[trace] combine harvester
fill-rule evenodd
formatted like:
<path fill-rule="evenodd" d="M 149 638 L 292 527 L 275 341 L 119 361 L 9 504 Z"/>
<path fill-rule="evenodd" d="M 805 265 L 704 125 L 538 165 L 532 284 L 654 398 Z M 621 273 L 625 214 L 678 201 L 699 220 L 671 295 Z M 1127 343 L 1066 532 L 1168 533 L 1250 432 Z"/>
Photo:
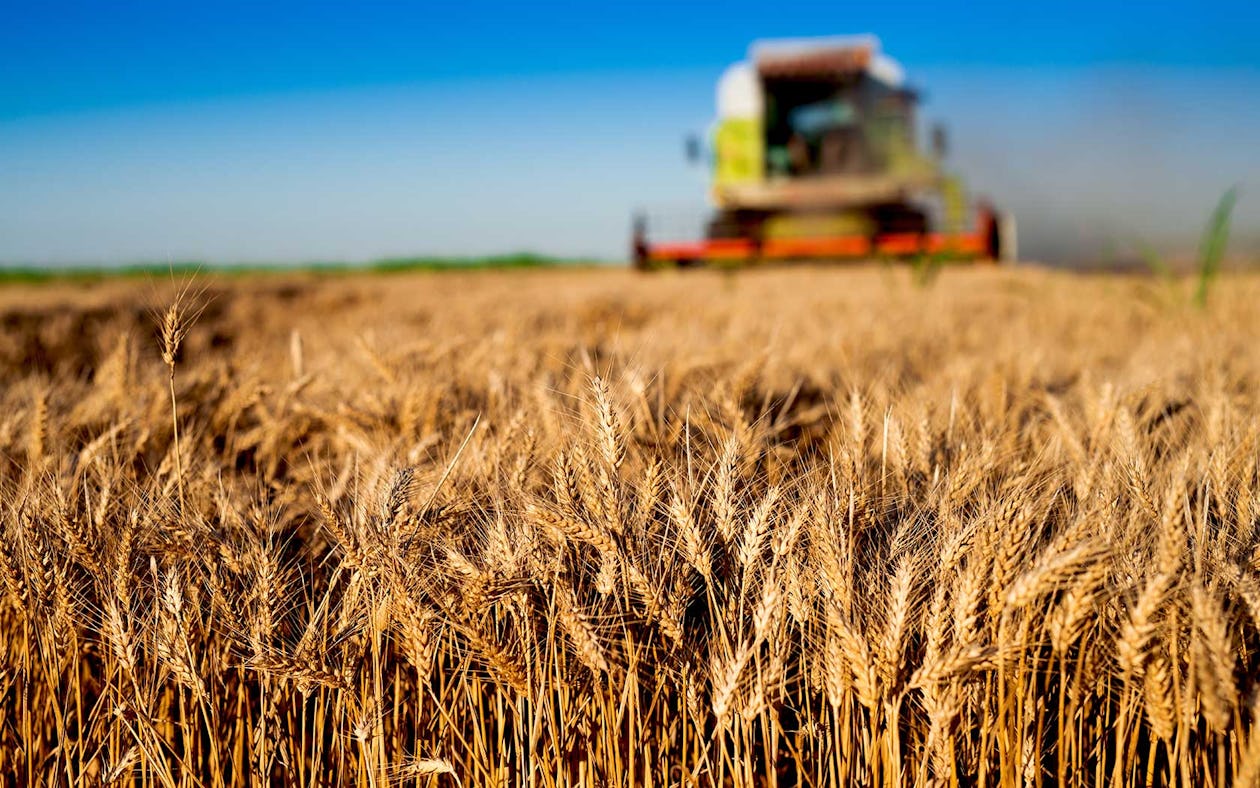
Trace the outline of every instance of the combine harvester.
<path fill-rule="evenodd" d="M 970 206 L 961 180 L 943 170 L 946 136 L 940 126 L 933 129 L 930 155 L 919 151 L 916 118 L 917 93 L 906 85 L 902 66 L 882 53 L 877 38 L 864 36 L 754 42 L 747 59 L 728 67 L 717 84 L 717 119 L 711 132 L 712 200 L 716 208 L 699 239 L 655 238 L 647 215 L 634 218 L 633 261 L 641 269 L 708 264 L 740 265 L 765 261 L 906 258 L 1008 261 L 1016 259 L 1015 220 L 982 201 Z M 701 144 L 694 138 L 688 141 L 688 159 L 701 158 Z"/>

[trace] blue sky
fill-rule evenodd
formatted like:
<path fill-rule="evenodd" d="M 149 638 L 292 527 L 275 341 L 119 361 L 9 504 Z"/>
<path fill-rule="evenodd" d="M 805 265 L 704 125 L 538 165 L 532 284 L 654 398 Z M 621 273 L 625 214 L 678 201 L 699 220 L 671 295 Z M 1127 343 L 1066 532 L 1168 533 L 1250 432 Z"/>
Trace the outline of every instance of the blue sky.
<path fill-rule="evenodd" d="M 705 175 L 683 165 L 680 141 L 710 120 L 714 79 L 758 37 L 874 32 L 927 92 L 926 117 L 950 124 L 955 163 L 978 189 L 1019 211 L 1022 233 L 1047 256 L 1079 254 L 1139 237 L 1184 246 L 1226 185 L 1243 184 L 1238 224 L 1242 238 L 1260 228 L 1250 191 L 1260 191 L 1260 48 L 1255 43 L 1260 11 L 1249 3 L 1056 3 L 1034 8 L 1012 3 L 578 4 L 552 3 L 52 3 L 9 4 L 0 31 L 0 262 L 55 264 L 196 258 L 216 261 L 350 259 L 419 253 L 473 254 L 517 250 L 606 257 L 622 256 L 630 211 L 642 205 L 663 213 L 701 212 Z"/>

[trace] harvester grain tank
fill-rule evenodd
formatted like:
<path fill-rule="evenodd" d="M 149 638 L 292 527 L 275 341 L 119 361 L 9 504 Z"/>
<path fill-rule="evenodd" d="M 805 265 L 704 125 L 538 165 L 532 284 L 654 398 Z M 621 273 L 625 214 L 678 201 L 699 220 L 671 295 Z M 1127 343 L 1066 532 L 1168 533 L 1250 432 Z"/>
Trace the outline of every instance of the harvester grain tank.
<path fill-rule="evenodd" d="M 717 84 L 717 115 L 709 139 L 713 212 L 700 238 L 657 238 L 648 216 L 636 216 L 633 243 L 634 263 L 642 268 L 709 263 L 739 264 L 771 260 L 827 259 L 831 260 L 929 256 L 954 259 L 1014 260 L 1015 222 L 985 202 L 969 203 L 962 181 L 943 167 L 946 140 L 942 128 L 933 129 L 929 153 L 919 149 L 917 122 L 918 93 L 907 86 L 902 66 L 882 52 L 874 36 L 760 41 L 751 45 L 747 59 L 728 67 Z M 688 143 L 689 158 L 699 158 L 703 146 L 696 141 Z"/>

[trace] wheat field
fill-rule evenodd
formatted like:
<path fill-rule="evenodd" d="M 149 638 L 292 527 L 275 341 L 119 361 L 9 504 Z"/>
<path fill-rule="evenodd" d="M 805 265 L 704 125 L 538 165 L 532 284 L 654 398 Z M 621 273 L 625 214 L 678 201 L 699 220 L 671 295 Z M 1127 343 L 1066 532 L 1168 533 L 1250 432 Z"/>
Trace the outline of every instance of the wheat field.
<path fill-rule="evenodd" d="M 550 786 L 1253 785 L 1260 773 L 1257 684 L 1260 613 L 1260 347 L 1256 317 L 1260 276 L 1224 276 L 1204 311 L 1188 305 L 1189 284 L 1022 269 L 949 269 L 924 288 L 905 269 L 802 269 L 645 275 L 599 270 L 219 278 L 9 286 L 0 291 L 0 628 L 0 771 L 16 785 Z"/>

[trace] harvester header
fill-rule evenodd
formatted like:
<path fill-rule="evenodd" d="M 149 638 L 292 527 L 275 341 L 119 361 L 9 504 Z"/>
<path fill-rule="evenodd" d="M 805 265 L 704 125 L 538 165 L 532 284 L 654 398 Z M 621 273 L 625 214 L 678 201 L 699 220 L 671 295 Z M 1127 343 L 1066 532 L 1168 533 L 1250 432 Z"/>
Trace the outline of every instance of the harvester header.
<path fill-rule="evenodd" d="M 647 216 L 636 217 L 633 247 L 635 263 L 642 268 L 715 262 L 757 262 L 766 260 L 849 259 L 930 255 L 958 259 L 1014 259 L 1014 221 L 983 202 L 969 205 L 961 179 L 944 169 L 945 135 L 939 127 L 933 131 L 931 153 L 919 150 L 917 120 L 918 93 L 907 86 L 903 66 L 883 53 L 877 37 L 859 36 L 756 41 L 745 59 L 726 68 L 716 86 L 716 118 L 709 133 L 710 195 L 714 210 L 700 238 L 657 238 Z"/>

